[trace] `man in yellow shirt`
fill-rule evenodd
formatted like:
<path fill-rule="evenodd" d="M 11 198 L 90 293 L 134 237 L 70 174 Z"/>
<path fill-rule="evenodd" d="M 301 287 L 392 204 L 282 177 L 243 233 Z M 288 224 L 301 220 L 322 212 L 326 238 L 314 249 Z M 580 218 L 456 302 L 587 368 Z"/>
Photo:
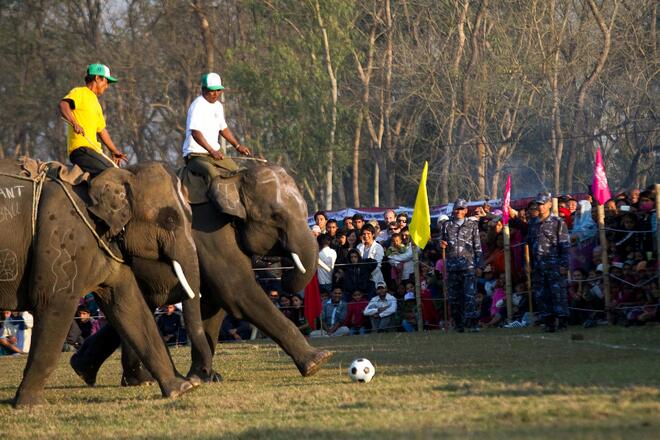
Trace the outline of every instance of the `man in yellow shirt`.
<path fill-rule="evenodd" d="M 69 124 L 67 132 L 67 151 L 71 162 L 93 175 L 97 175 L 105 169 L 113 166 L 112 162 L 118 165 L 123 161 L 127 162 L 127 156 L 117 149 L 107 130 L 104 116 L 98 98 L 103 95 L 111 83 L 118 81 L 110 75 L 110 69 L 104 64 L 90 64 L 87 69 L 85 79 L 85 86 L 73 88 L 59 103 L 59 109 L 62 116 Z M 112 154 L 112 161 L 103 154 L 102 146 L 97 139 L 97 135 Z"/>

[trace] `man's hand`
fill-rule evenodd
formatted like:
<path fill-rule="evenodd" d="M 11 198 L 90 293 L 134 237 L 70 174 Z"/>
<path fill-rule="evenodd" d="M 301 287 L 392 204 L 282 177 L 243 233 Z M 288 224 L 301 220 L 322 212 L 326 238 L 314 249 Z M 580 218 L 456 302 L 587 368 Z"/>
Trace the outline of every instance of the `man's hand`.
<path fill-rule="evenodd" d="M 128 159 L 127 155 L 119 151 L 117 151 L 111 153 L 113 162 L 118 166 L 120 166 L 122 162 L 127 163 Z"/>
<path fill-rule="evenodd" d="M 75 133 L 82 135 L 84 135 L 84 130 L 82 126 L 75 121 L 72 122 L 74 123 L 71 123 L 72 128 Z"/>
<path fill-rule="evenodd" d="M 247 156 L 251 156 L 252 154 L 250 150 L 247 146 L 241 145 L 240 144 L 236 146 L 236 150 L 241 154 Z"/>
<path fill-rule="evenodd" d="M 213 158 L 217 160 L 222 160 L 224 159 L 224 155 L 218 150 L 212 150 L 211 153 L 210 153 Z"/>
<path fill-rule="evenodd" d="M 440 247 L 443 249 L 447 248 L 448 244 L 445 240 L 441 240 L 440 243 Z"/>

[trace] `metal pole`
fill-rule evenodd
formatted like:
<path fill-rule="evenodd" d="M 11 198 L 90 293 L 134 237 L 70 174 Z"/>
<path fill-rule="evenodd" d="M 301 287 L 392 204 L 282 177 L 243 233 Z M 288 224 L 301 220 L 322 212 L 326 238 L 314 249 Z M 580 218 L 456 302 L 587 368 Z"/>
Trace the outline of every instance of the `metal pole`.
<path fill-rule="evenodd" d="M 511 261 L 510 238 L 510 231 L 508 223 L 507 225 L 504 225 L 503 229 L 505 268 L 506 290 L 507 318 L 509 322 L 511 321 L 513 316 L 512 297 L 511 274 Z"/>
<path fill-rule="evenodd" d="M 599 204 L 597 208 L 599 234 L 601 250 L 601 260 L 603 267 L 603 280 L 605 303 L 605 307 L 607 314 L 607 318 L 611 325 L 613 322 L 613 315 L 610 309 L 611 304 L 609 270 L 608 253 L 608 246 L 605 229 L 605 217 L 604 206 Z"/>
<path fill-rule="evenodd" d="M 530 258 L 529 245 L 525 243 L 524 250 L 525 265 L 526 277 L 526 284 L 528 293 L 528 297 L 529 309 L 530 316 L 533 316 L 533 296 L 532 292 L 531 271 Z"/>
<path fill-rule="evenodd" d="M 414 266 L 415 286 L 415 290 L 416 302 L 418 313 L 418 331 L 422 332 L 424 328 L 422 309 L 421 294 L 421 284 L 419 266 L 419 250 L 417 246 L 412 242 L 413 260 Z"/>

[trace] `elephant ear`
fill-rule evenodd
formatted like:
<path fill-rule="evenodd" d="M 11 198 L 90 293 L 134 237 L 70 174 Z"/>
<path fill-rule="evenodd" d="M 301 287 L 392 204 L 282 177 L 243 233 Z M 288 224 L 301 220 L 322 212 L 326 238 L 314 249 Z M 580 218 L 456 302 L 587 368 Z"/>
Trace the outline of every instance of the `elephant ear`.
<path fill-rule="evenodd" d="M 230 178 L 216 177 L 212 182 L 209 191 L 209 197 L 220 211 L 225 213 L 245 220 L 247 216 L 246 210 L 240 195 L 240 187 L 241 183 L 240 176 L 235 176 Z"/>
<path fill-rule="evenodd" d="M 132 181 L 132 174 L 128 171 L 115 168 L 111 168 L 106 170 L 91 180 L 88 193 L 91 200 L 91 204 L 87 209 L 93 214 L 107 224 L 110 229 L 111 236 L 115 236 L 122 230 L 132 217 L 132 210 L 128 198 L 130 194 L 130 185 Z"/>

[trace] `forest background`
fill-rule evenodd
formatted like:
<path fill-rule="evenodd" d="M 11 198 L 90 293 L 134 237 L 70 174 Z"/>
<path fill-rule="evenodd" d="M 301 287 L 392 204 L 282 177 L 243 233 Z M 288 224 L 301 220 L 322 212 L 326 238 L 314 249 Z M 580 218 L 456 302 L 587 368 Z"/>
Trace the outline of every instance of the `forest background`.
<path fill-rule="evenodd" d="M 28 155 L 43 160 L 66 160 L 65 127 L 56 110 L 58 101 L 73 87 L 82 84 L 87 63 L 105 62 L 119 80 L 102 98 L 109 131 L 117 144 L 134 162 L 155 159 L 180 165 L 187 107 L 198 94 L 201 73 L 218 70 L 226 86 L 225 109 L 230 127 L 255 153 L 286 167 L 295 177 L 311 210 L 366 206 L 412 205 L 424 161 L 429 160 L 428 192 L 430 204 L 442 204 L 458 196 L 475 199 L 500 197 L 507 173 L 512 175 L 514 198 L 546 190 L 555 193 L 586 192 L 591 181 L 595 148 L 602 147 L 610 186 L 617 191 L 659 182 L 658 72 L 657 0 L 113 0 L 0 0 L 0 156 Z"/>

